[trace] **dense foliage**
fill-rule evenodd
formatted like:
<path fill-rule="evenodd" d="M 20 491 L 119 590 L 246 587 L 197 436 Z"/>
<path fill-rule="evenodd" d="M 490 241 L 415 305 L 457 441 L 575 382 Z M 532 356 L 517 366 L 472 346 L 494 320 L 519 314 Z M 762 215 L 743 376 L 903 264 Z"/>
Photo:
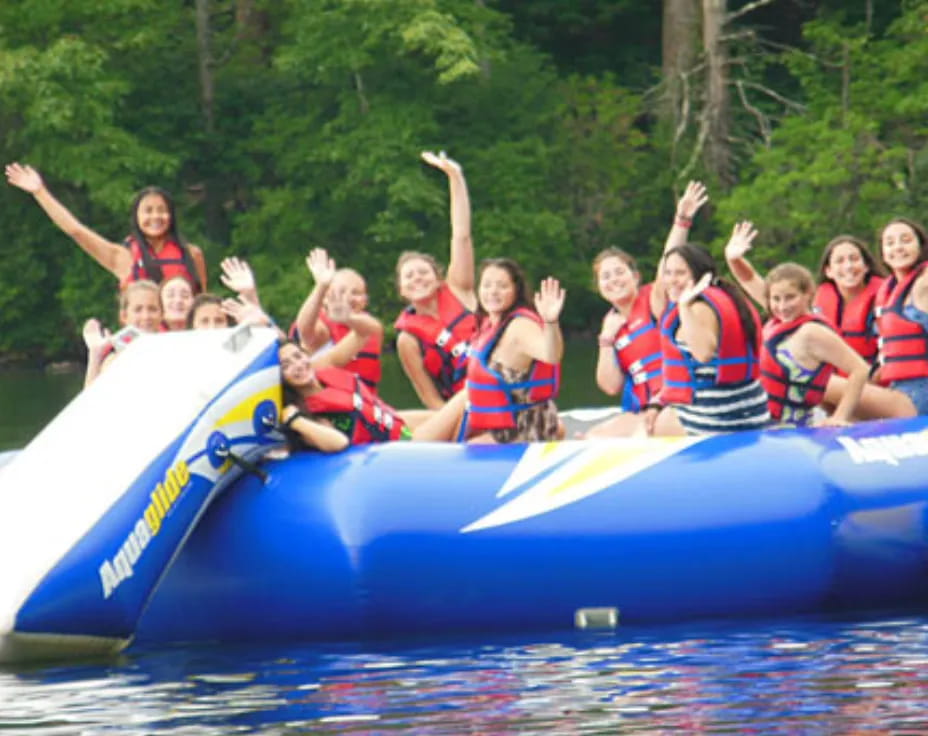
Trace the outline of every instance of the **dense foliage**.
<path fill-rule="evenodd" d="M 736 180 L 726 190 L 678 150 L 682 138 L 660 117 L 661 22 L 652 4 L 625 0 L 582 2 L 463 0 L 31 0 L 28 14 L 16 3 L 0 4 L 0 149 L 4 161 L 29 162 L 42 172 L 51 190 L 82 220 L 114 241 L 126 235 L 132 195 L 145 184 L 163 185 L 178 197 L 180 230 L 208 253 L 211 285 L 218 289 L 218 262 L 225 253 L 244 256 L 253 264 L 266 303 L 281 322 L 290 319 L 311 284 L 302 259 L 312 246 L 327 246 L 341 264 L 355 266 L 367 276 L 374 310 L 389 322 L 398 309 L 392 266 L 403 249 L 426 250 L 445 260 L 449 234 L 446 181 L 417 158 L 423 149 L 444 149 L 463 164 L 471 191 L 477 257 L 507 254 L 520 260 L 534 279 L 554 272 L 570 290 L 565 322 L 576 331 L 595 326 L 604 308 L 591 290 L 589 263 L 599 248 L 615 243 L 638 255 L 648 275 L 671 218 L 675 194 L 690 176 L 711 182 L 712 204 L 702 216 L 694 235 L 718 246 L 735 220 L 750 217 L 761 229 L 758 264 L 790 258 L 814 265 L 822 243 L 843 230 L 868 238 L 892 214 L 920 217 L 928 196 L 920 169 L 928 159 L 925 109 L 928 105 L 928 2 L 920 0 L 853 1 L 775 0 L 740 18 L 729 55 L 742 85 L 732 92 L 731 127 Z M 87 315 L 114 316 L 114 280 L 50 223 L 26 193 L 5 186 L 0 213 L 4 236 L 0 261 L 0 353 L 44 356 L 78 354 L 77 329 Z"/>

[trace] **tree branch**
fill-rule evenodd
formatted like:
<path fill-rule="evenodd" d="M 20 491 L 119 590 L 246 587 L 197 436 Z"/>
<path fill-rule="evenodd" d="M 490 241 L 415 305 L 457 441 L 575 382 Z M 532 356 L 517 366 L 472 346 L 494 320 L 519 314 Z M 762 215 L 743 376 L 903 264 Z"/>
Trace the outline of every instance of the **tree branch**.
<path fill-rule="evenodd" d="M 738 91 L 739 97 L 745 109 L 757 119 L 760 132 L 763 138 L 765 147 L 769 149 L 771 140 L 772 132 L 769 120 L 761 111 L 750 103 L 745 95 L 744 85 L 742 80 L 738 80 L 735 85 Z"/>
<path fill-rule="evenodd" d="M 738 84 L 742 84 L 749 88 L 755 89 L 778 101 L 785 106 L 798 112 L 806 112 L 806 107 L 800 103 L 791 100 L 769 88 L 756 82 L 745 80 L 739 80 Z"/>
<path fill-rule="evenodd" d="M 365 115 L 369 112 L 369 103 L 365 95 L 364 88 L 363 79 L 359 71 L 354 71 L 354 79 L 356 91 L 359 99 L 360 114 Z"/>
<path fill-rule="evenodd" d="M 682 170 L 677 176 L 677 180 L 686 180 L 698 161 L 702 155 L 710 129 L 710 117 L 708 113 L 708 109 L 704 109 L 700 119 L 700 128 L 696 143 L 692 152 L 689 160 Z"/>
<path fill-rule="evenodd" d="M 771 4 L 775 0 L 754 0 L 754 2 L 749 3 L 738 10 L 732 12 L 727 15 L 725 20 L 726 24 L 761 7 Z"/>

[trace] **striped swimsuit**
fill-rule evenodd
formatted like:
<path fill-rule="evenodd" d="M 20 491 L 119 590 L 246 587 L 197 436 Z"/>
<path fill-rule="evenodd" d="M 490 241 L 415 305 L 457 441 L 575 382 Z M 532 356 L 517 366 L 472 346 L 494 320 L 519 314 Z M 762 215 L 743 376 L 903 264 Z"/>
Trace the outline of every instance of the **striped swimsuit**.
<path fill-rule="evenodd" d="M 695 377 L 697 384 L 691 404 L 673 404 L 679 419 L 687 434 L 696 435 L 763 428 L 769 424 L 770 417 L 767 405 L 767 394 L 758 380 L 754 379 L 740 383 L 715 385 L 716 368 L 712 365 L 704 364 L 695 368 Z M 682 341 L 677 344 L 682 353 L 692 356 L 687 346 Z"/>

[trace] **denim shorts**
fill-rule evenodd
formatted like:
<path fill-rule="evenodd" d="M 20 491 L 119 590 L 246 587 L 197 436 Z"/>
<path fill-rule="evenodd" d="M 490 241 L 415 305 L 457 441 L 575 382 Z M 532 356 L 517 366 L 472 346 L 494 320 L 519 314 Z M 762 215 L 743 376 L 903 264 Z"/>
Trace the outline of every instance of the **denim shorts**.
<path fill-rule="evenodd" d="M 891 386 L 907 395 L 913 403 L 919 415 L 928 415 L 928 377 L 920 377 L 918 378 L 907 379 L 892 382 Z"/>

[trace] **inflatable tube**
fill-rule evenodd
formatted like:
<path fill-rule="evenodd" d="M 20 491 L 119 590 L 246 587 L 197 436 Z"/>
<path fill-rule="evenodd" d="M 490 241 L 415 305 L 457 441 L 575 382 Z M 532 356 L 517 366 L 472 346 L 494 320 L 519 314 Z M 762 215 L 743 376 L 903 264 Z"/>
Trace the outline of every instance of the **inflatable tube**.
<path fill-rule="evenodd" d="M 605 440 L 504 446 L 402 443 L 356 448 L 330 457 L 310 452 L 266 464 L 268 480 L 244 476 L 211 508 L 159 588 L 138 625 L 137 641 L 149 644 L 184 641 L 359 638 L 408 634 L 560 628 L 590 621 L 652 623 L 710 616 L 776 615 L 901 604 L 923 600 L 928 580 L 928 546 L 925 530 L 928 477 L 928 419 L 860 424 L 849 429 L 775 430 L 701 438 Z"/>
<path fill-rule="evenodd" d="M 500 631 L 674 621 L 698 617 L 768 616 L 924 602 L 928 572 L 928 418 L 864 423 L 845 429 L 773 430 L 694 438 L 637 438 L 491 446 L 404 442 L 358 447 L 331 456 L 308 452 L 264 463 L 260 472 L 239 474 L 231 455 L 257 458 L 280 439 L 271 429 L 281 400 L 275 338 L 270 330 L 177 333 L 140 338 L 0 473 L 0 662 L 29 657 L 117 650 L 133 640 L 147 646 L 178 642 L 338 639 L 468 631 Z M 597 421 L 596 414 L 580 414 L 577 422 Z"/>
<path fill-rule="evenodd" d="M 232 456 L 246 462 L 280 440 L 273 433 L 281 398 L 275 334 L 270 330 L 243 330 L 143 336 L 130 344 L 96 382 L 83 392 L 23 450 L 0 468 L 0 558 L 5 572 L 0 577 L 0 662 L 71 653 L 82 655 L 119 650 L 130 641 L 139 618 L 154 590 L 213 497 L 239 474 Z"/>

